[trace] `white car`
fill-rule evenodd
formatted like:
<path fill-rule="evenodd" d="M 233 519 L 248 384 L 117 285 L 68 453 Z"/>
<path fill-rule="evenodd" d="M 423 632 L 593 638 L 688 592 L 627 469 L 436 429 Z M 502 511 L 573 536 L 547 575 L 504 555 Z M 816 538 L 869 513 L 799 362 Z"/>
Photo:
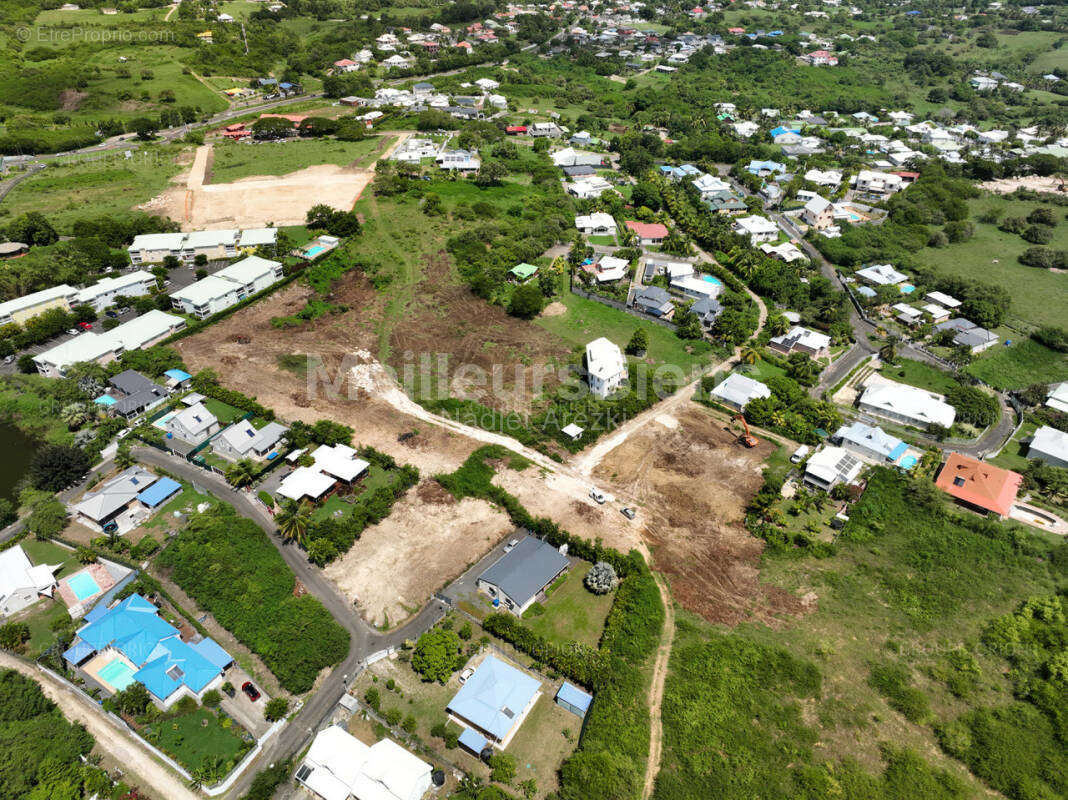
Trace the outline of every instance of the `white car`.
<path fill-rule="evenodd" d="M 599 490 L 595 488 L 591 488 L 589 493 L 589 497 L 599 504 L 603 504 L 606 502 L 607 498 L 605 494 Z"/>
<path fill-rule="evenodd" d="M 459 681 L 461 685 L 463 684 L 474 674 L 475 670 L 469 667 L 463 670 L 459 676 Z"/>
<path fill-rule="evenodd" d="M 80 332 L 80 330 L 76 328 L 71 328 L 73 329 L 68 329 L 67 333 L 70 335 L 78 335 Z"/>
<path fill-rule="evenodd" d="M 504 550 L 505 554 L 506 553 L 510 552 L 515 548 L 519 542 L 519 539 L 513 538 L 505 545 Z"/>

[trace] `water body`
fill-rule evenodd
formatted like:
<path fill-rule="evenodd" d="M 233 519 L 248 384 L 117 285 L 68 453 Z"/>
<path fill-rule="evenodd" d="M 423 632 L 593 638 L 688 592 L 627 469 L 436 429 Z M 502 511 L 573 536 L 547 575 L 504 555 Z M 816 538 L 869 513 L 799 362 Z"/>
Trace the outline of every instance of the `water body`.
<path fill-rule="evenodd" d="M 0 421 L 0 497 L 14 500 L 17 485 L 25 475 L 33 455 L 40 445 L 38 441 L 28 436 L 12 424 Z"/>

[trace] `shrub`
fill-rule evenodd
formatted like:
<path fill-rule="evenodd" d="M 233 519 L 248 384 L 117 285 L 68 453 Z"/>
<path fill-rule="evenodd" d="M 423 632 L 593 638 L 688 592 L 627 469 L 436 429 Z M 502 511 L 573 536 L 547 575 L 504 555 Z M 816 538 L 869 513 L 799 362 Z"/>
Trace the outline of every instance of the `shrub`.
<path fill-rule="evenodd" d="M 410 734 L 414 733 L 417 727 L 417 719 L 412 715 L 410 714 L 405 716 L 401 724 L 402 729 L 406 732 Z"/>
<path fill-rule="evenodd" d="M 371 686 L 366 691 L 364 695 L 364 699 L 371 708 L 377 712 L 380 711 L 380 705 L 381 703 L 380 694 L 377 687 Z"/>
<path fill-rule="evenodd" d="M 612 565 L 604 561 L 599 561 L 588 571 L 584 579 L 584 584 L 588 590 L 597 595 L 605 595 L 614 589 L 618 580 L 616 573 Z"/>
<path fill-rule="evenodd" d="M 436 681 L 443 684 L 457 667 L 461 649 L 459 636 L 454 632 L 435 627 L 419 637 L 412 655 L 411 666 L 425 681 Z"/>
<path fill-rule="evenodd" d="M 507 752 L 496 751 L 489 759 L 488 763 L 491 769 L 490 779 L 500 783 L 509 784 L 515 779 L 517 766 L 515 757 Z"/>
<path fill-rule="evenodd" d="M 396 727 L 401 722 L 402 716 L 402 712 L 396 708 L 391 708 L 386 711 L 384 715 L 387 722 L 391 727 Z"/>
<path fill-rule="evenodd" d="M 1038 245 L 1044 245 L 1049 243 L 1053 237 L 1053 232 L 1049 227 L 1042 225 L 1030 225 L 1020 233 L 1021 237 L 1026 241 Z"/>
<path fill-rule="evenodd" d="M 868 683 L 885 698 L 891 707 L 898 711 L 910 721 L 916 723 L 925 723 L 931 714 L 928 699 L 924 693 L 910 685 L 911 680 L 908 669 L 902 665 L 890 664 L 872 665 Z"/>
<path fill-rule="evenodd" d="M 283 697 L 275 697 L 267 702 L 264 711 L 264 716 L 267 721 L 273 722 L 284 718 L 288 711 L 289 707 L 289 701 Z"/>
<path fill-rule="evenodd" d="M 213 689 L 206 692 L 205 693 L 202 698 L 202 703 L 205 707 L 212 708 L 217 708 L 221 703 L 222 697 L 219 691 Z"/>

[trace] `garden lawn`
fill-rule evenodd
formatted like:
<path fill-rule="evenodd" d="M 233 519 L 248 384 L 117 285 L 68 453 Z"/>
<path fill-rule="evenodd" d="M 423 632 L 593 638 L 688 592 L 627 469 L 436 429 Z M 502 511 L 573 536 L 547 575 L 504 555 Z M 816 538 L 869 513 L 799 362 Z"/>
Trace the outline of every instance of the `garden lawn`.
<path fill-rule="evenodd" d="M 586 573 L 592 566 L 581 562 L 566 573 L 562 581 L 555 585 L 547 599 L 542 604 L 545 612 L 533 615 L 529 609 L 523 620 L 525 625 L 535 632 L 562 645 L 574 640 L 596 648 L 604 627 L 604 623 L 613 602 L 614 594 L 596 595 L 586 589 L 583 582 Z"/>
<path fill-rule="evenodd" d="M 952 375 L 926 363 L 909 359 L 899 359 L 896 363 L 884 366 L 880 373 L 885 378 L 940 394 L 944 394 L 959 385 Z"/>
<path fill-rule="evenodd" d="M 674 332 L 653 322 L 639 318 L 597 302 L 565 291 L 557 300 L 567 307 L 567 314 L 537 318 L 536 324 L 567 341 L 582 347 L 598 337 L 607 337 L 623 349 L 637 328 L 642 328 L 646 332 L 649 344 L 645 361 L 655 365 L 674 365 L 680 367 L 685 375 L 689 375 L 707 365 L 709 360 L 709 348 L 706 343 L 685 341 L 677 337 Z"/>
<path fill-rule="evenodd" d="M 1055 383 L 1068 379 L 1068 355 L 1050 349 L 1030 338 L 1025 338 L 1008 347 L 997 345 L 967 367 L 966 371 L 1000 390 L 1021 389 L 1036 383 Z"/>
<path fill-rule="evenodd" d="M 190 714 L 174 717 L 167 717 L 145 726 L 143 733 L 146 739 L 173 757 L 188 770 L 192 771 L 209 764 L 216 759 L 221 759 L 224 765 L 234 765 L 251 746 L 242 739 L 237 727 L 223 727 L 223 721 L 208 709 L 201 707 Z"/>
<path fill-rule="evenodd" d="M 69 620 L 70 616 L 62 601 L 44 598 L 32 607 L 32 614 L 20 620 L 26 623 L 30 631 L 30 638 L 27 644 L 27 654 L 31 657 L 35 657 L 52 645 L 56 638 L 56 634 L 51 625 L 59 620 Z"/>
<path fill-rule="evenodd" d="M 979 222 L 976 216 L 989 210 L 997 210 L 1002 217 L 1023 217 L 1042 204 L 1032 201 L 1018 201 L 992 195 L 985 196 L 968 201 L 975 233 L 969 241 L 940 248 L 926 248 L 917 254 L 917 259 L 946 274 L 969 279 L 979 279 L 1004 287 L 1012 297 L 1011 314 L 1035 325 L 1055 325 L 1068 328 L 1068 302 L 1050 302 L 1057 297 L 1064 297 L 1065 276 L 1046 270 L 1023 266 L 1016 258 L 1031 245 L 1018 235 L 999 231 L 997 226 Z M 1053 206 L 1060 223 L 1054 228 L 1054 239 L 1046 246 L 1059 250 L 1068 250 L 1068 224 L 1059 206 Z"/>
<path fill-rule="evenodd" d="M 387 470 L 373 463 L 369 468 L 367 474 L 355 488 L 355 502 L 351 503 L 334 494 L 314 510 L 313 515 L 314 520 L 320 521 L 334 516 L 336 512 L 342 512 L 341 516 L 348 513 L 364 498 L 369 496 L 381 487 L 394 483 L 398 477 L 396 471 Z"/>
<path fill-rule="evenodd" d="M 214 498 L 209 495 L 198 493 L 186 485 L 180 492 L 163 505 L 143 527 L 163 527 L 167 521 L 174 519 L 173 512 L 195 511 L 197 505 L 204 503 L 215 503 Z"/>
<path fill-rule="evenodd" d="M 32 536 L 28 536 L 20 542 L 23 551 L 34 565 L 51 564 L 49 565 L 60 564 L 63 568 L 57 573 L 61 576 L 65 576 L 68 567 L 81 567 L 75 557 L 75 553 L 50 541 L 39 540 Z"/>
<path fill-rule="evenodd" d="M 1041 425 L 1032 419 L 1025 419 L 1024 423 L 1019 430 L 1005 445 L 999 454 L 994 458 L 990 459 L 991 463 L 1004 468 L 1019 472 L 1025 471 L 1029 463 L 1027 456 L 1030 447 L 1025 441 L 1029 439 Z"/>
<path fill-rule="evenodd" d="M 203 401 L 204 406 L 214 415 L 218 418 L 220 425 L 224 427 L 244 416 L 246 412 L 214 398 L 208 398 Z"/>
<path fill-rule="evenodd" d="M 315 165 L 330 164 L 345 166 L 361 162 L 382 147 L 387 146 L 392 137 L 376 137 L 353 142 L 340 141 L 332 139 L 297 139 L 285 142 L 233 143 L 228 142 L 214 144 L 211 172 L 211 183 L 226 183 L 253 176 L 272 175 L 282 175 Z"/>

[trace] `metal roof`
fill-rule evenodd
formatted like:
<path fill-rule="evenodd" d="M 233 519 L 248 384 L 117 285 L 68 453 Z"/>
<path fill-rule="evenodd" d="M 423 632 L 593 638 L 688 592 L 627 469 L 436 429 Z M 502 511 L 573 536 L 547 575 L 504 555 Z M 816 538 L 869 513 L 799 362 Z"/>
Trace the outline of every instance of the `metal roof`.
<path fill-rule="evenodd" d="M 505 554 L 479 576 L 479 580 L 485 581 L 497 587 L 518 605 L 523 606 L 564 569 L 568 566 L 569 560 L 554 547 L 532 536 L 528 536 L 509 552 Z"/>

